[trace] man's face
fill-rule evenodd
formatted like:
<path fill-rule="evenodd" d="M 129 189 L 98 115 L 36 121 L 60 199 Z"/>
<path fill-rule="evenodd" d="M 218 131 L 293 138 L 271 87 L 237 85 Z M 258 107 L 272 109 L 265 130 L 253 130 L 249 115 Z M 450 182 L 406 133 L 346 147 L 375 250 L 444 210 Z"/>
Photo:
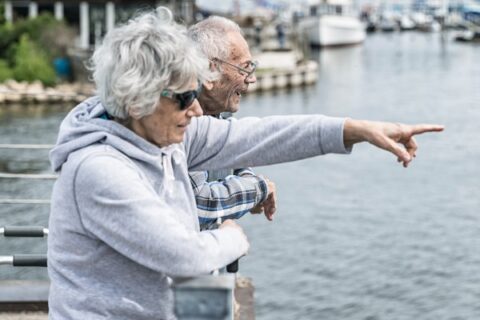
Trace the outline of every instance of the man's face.
<path fill-rule="evenodd" d="M 247 43 L 241 34 L 237 32 L 226 33 L 230 43 L 230 56 L 225 61 L 226 63 L 219 61 L 213 61 L 220 71 L 221 75 L 220 79 L 212 83 L 212 88 L 209 90 L 205 88 L 199 98 L 200 103 L 203 109 L 205 114 L 218 114 L 222 112 L 237 112 L 240 104 L 241 96 L 247 92 L 249 84 L 257 81 L 254 75 L 248 76 L 233 66 L 237 66 L 248 70 L 252 61 L 252 57 Z"/>

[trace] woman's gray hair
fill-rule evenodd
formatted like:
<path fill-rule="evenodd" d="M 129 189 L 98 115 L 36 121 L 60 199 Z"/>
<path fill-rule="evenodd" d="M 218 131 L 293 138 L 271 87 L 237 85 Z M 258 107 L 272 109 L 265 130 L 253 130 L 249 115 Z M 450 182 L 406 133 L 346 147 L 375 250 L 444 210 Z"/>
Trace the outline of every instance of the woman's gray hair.
<path fill-rule="evenodd" d="M 122 26 L 116 27 L 106 35 L 101 46 L 96 49 L 90 62 L 90 66 L 100 99 L 109 114 L 120 119 L 127 119 L 131 117 L 138 119 L 153 113 L 160 102 L 161 92 L 165 89 L 181 92 L 189 89 L 192 82 L 196 79 L 203 81 L 211 80 L 213 76 L 208 69 L 208 60 L 194 45 L 187 35 L 186 28 L 173 22 L 171 12 L 165 8 L 159 8 L 154 12 L 144 13 Z"/>
<path fill-rule="evenodd" d="M 230 53 L 231 44 L 228 37 L 225 35 L 229 32 L 236 32 L 243 34 L 241 29 L 238 24 L 226 18 L 217 16 L 211 16 L 206 19 L 190 27 L 188 31 L 189 37 L 196 42 L 197 45 L 200 49 L 209 59 L 218 58 L 224 60 L 228 60 Z"/>

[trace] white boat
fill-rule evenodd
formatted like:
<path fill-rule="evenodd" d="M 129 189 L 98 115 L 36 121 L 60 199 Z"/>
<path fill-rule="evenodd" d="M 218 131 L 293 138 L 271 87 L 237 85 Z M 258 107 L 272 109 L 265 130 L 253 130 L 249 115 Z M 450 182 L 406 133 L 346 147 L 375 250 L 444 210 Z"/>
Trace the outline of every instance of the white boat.
<path fill-rule="evenodd" d="M 365 40 L 366 36 L 365 26 L 355 14 L 353 7 L 352 1 L 346 0 L 324 0 L 310 6 L 310 16 L 306 18 L 299 24 L 302 31 L 308 38 L 310 44 L 317 46 L 337 46 L 361 43 Z"/>
<path fill-rule="evenodd" d="M 416 26 L 415 23 L 408 15 L 404 14 L 403 14 L 400 19 L 399 23 L 400 27 L 401 30 L 406 31 L 415 29 Z"/>

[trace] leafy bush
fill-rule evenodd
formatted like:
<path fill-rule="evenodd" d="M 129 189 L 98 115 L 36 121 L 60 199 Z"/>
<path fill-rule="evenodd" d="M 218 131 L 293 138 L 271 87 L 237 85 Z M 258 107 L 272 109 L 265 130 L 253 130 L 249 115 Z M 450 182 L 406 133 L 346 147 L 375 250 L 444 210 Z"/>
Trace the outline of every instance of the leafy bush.
<path fill-rule="evenodd" d="M 10 24 L 0 24 L 0 58 L 4 58 L 2 59 L 8 58 L 9 47 L 15 42 L 14 27 Z"/>
<path fill-rule="evenodd" d="M 7 61 L 3 60 L 0 60 L 0 83 L 12 78 L 13 74 L 12 70 L 9 67 Z"/>
<path fill-rule="evenodd" d="M 52 58 L 59 55 L 63 55 L 67 47 L 73 46 L 73 43 L 75 36 L 73 29 L 68 26 L 64 21 L 58 21 L 50 13 L 44 13 L 33 19 L 23 20 L 18 21 L 15 25 L 15 38 L 19 39 L 24 34 L 28 34 L 31 39 L 44 49 L 47 54 Z"/>
<path fill-rule="evenodd" d="M 54 58 L 66 56 L 67 48 L 73 46 L 75 35 L 73 29 L 69 27 L 62 21 L 58 21 L 50 14 L 43 14 L 33 19 L 23 20 L 18 20 L 11 24 L 4 24 L 0 23 L 0 59 L 4 60 L 0 66 L 0 82 L 12 76 L 17 80 L 24 81 L 30 81 L 39 80 L 46 85 L 51 85 L 55 83 L 56 78 L 52 62 Z M 0 12 L 2 9 L 2 2 L 0 2 Z"/>
<path fill-rule="evenodd" d="M 20 41 L 15 51 L 13 74 L 14 78 L 18 81 L 26 81 L 31 82 L 39 79 L 45 86 L 52 86 L 56 80 L 56 75 L 48 57 L 43 50 L 36 45 L 33 41 L 31 41 L 28 35 L 25 34 L 21 36 Z"/>
<path fill-rule="evenodd" d="M 51 59 L 65 53 L 67 47 L 72 46 L 75 36 L 73 29 L 67 26 L 65 22 L 56 20 L 50 13 L 44 13 L 33 19 L 17 20 L 13 25 L 7 24 L 0 24 L 0 58 L 6 58 L 13 64 L 14 57 L 11 55 L 12 51 L 7 50 L 13 45 L 19 42 L 22 35 L 27 34 L 30 40 L 34 41 L 39 46 L 43 48 L 45 53 L 47 53 Z"/>

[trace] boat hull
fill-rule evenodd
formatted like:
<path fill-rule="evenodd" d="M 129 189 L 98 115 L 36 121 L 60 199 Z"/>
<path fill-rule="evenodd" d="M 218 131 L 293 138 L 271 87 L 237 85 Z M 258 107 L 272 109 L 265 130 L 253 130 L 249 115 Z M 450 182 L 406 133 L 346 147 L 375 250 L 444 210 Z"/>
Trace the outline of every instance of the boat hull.
<path fill-rule="evenodd" d="M 356 44 L 363 42 L 366 37 L 365 27 L 358 18 L 346 16 L 332 16 L 324 15 L 308 21 L 305 25 L 305 31 L 307 34 L 310 44 L 323 47 L 328 46 L 338 46 Z"/>

